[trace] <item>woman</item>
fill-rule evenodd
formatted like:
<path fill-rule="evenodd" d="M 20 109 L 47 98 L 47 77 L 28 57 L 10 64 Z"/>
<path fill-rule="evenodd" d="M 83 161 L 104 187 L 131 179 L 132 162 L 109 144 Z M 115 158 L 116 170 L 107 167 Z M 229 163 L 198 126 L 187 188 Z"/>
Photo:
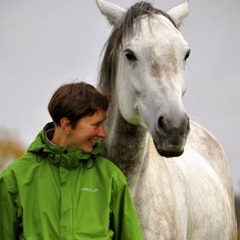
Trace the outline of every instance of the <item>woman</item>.
<path fill-rule="evenodd" d="M 139 240 L 143 239 L 140 226 L 126 180 L 123 174 L 114 164 L 104 157 L 103 147 L 100 140 L 106 136 L 103 124 L 105 119 L 109 101 L 92 86 L 85 82 L 64 84 L 55 92 L 47 107 L 54 123 L 48 123 L 29 147 L 26 154 L 14 162 L 1 174 L 0 181 L 0 235 L 3 240 L 21 239 L 48 240 L 63 239 L 86 240 L 90 239 L 105 240 L 111 239 L 118 240 Z"/>

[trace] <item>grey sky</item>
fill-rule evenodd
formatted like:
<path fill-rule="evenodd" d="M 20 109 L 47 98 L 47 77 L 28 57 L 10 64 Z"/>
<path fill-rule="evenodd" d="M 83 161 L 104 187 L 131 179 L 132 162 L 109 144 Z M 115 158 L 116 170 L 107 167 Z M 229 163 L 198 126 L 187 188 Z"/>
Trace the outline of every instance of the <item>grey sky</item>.
<path fill-rule="evenodd" d="M 0 126 L 14 130 L 20 139 L 28 146 L 45 123 L 51 120 L 47 112 L 47 104 L 53 92 L 59 85 L 76 79 L 95 84 L 100 53 L 111 29 L 104 17 L 99 12 L 95 0 L 43 0 L 39 1 L 31 0 L 0 0 L 0 107 L 1 111 Z M 222 144 L 228 157 L 233 177 L 235 190 L 239 192 L 240 172 L 240 118 L 239 97 L 240 53 L 240 0 L 220 0 L 202 1 L 190 0 L 191 12 L 181 29 L 184 36 L 191 46 L 192 52 L 187 65 L 188 90 L 184 98 L 185 106 L 191 118 L 205 127 L 213 133 Z M 154 0 L 154 6 L 166 10 L 182 3 L 182 0 Z M 123 7 L 129 7 L 137 1 L 134 0 L 111 0 Z"/>

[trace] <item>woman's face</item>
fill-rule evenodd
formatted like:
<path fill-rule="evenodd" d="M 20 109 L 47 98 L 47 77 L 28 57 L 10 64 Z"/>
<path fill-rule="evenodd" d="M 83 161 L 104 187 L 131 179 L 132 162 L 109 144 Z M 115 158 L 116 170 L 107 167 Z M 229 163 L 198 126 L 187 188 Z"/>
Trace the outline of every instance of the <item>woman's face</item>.
<path fill-rule="evenodd" d="M 104 138 L 107 136 L 105 131 L 104 128 L 103 124 L 106 119 L 106 111 L 102 110 L 98 110 L 95 114 L 91 116 L 83 117 L 77 124 L 75 129 L 71 129 L 70 133 L 69 133 L 67 142 L 69 147 L 77 148 L 82 150 L 85 152 L 90 152 L 94 149 L 93 148 L 96 143 L 100 138 Z"/>

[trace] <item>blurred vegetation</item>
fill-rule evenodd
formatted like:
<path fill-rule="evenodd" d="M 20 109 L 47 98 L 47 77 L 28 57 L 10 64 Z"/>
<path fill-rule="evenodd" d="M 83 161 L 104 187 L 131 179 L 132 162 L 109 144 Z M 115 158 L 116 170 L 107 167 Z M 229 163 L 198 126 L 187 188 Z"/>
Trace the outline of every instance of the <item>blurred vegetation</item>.
<path fill-rule="evenodd" d="M 9 164 L 14 160 L 21 156 L 25 153 L 26 149 L 22 142 L 21 141 L 18 136 L 15 132 L 10 130 L 3 127 L 0 127 L 0 172 Z"/>

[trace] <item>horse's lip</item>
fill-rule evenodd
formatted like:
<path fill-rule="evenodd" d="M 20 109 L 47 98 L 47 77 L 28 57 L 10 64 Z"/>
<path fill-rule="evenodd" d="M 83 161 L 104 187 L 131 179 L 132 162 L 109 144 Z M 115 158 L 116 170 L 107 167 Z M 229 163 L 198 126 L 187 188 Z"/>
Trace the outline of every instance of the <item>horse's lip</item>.
<path fill-rule="evenodd" d="M 158 144 L 154 141 L 155 147 L 158 153 L 162 156 L 168 158 L 174 157 L 178 157 L 182 155 L 184 151 L 184 147 L 182 150 L 182 148 L 178 150 L 175 149 L 177 148 L 170 150 L 167 151 L 165 150 Z"/>
<path fill-rule="evenodd" d="M 184 151 L 184 149 L 181 151 L 175 152 L 165 151 L 161 149 L 157 149 L 158 153 L 162 156 L 167 158 L 178 157 L 182 155 Z"/>

